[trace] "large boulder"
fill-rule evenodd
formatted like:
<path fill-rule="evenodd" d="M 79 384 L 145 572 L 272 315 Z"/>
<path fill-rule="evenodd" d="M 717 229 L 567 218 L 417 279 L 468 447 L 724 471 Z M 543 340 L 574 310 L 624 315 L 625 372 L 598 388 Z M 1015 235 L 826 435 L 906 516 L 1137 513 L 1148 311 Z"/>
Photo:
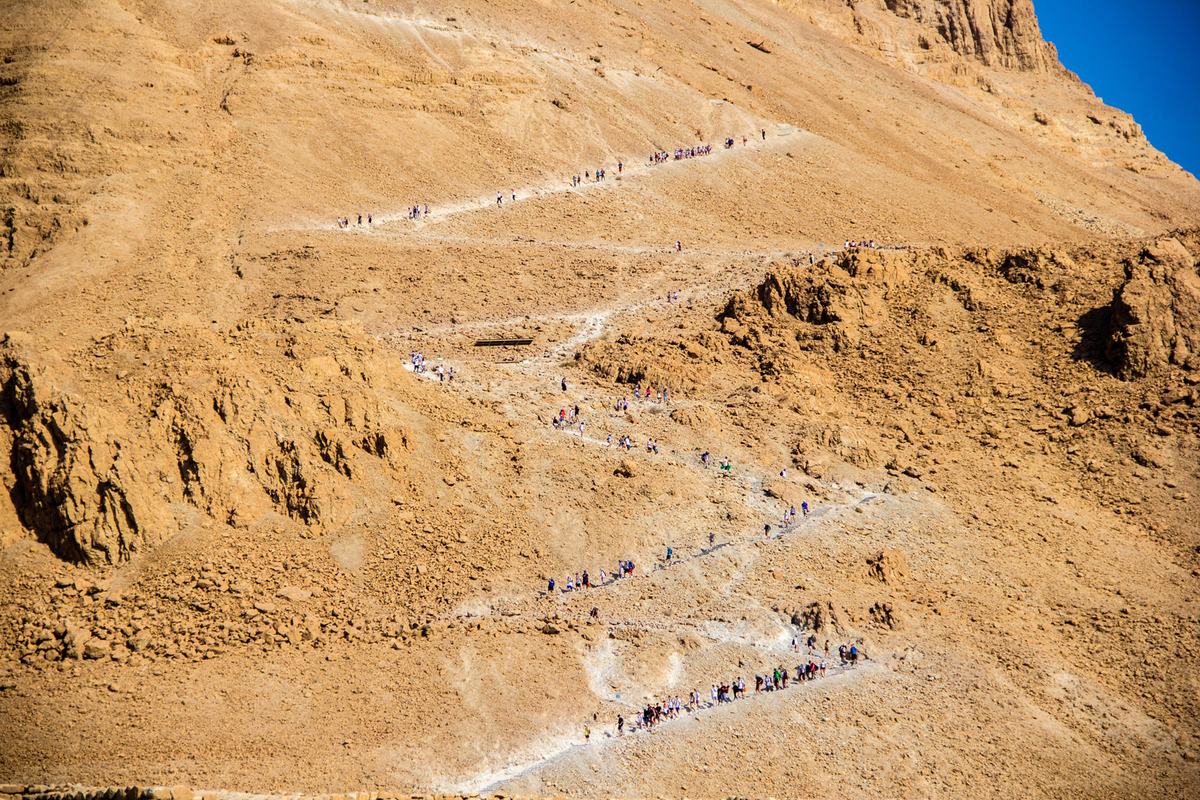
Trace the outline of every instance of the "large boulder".
<path fill-rule="evenodd" d="M 1125 262 L 1125 282 L 1115 291 L 1111 311 L 1110 334 L 1105 354 L 1113 364 L 1118 376 L 1127 380 L 1146 376 L 1173 365 L 1200 366 L 1200 276 L 1194 256 L 1175 238 L 1165 238 L 1144 249 L 1137 258 Z"/>

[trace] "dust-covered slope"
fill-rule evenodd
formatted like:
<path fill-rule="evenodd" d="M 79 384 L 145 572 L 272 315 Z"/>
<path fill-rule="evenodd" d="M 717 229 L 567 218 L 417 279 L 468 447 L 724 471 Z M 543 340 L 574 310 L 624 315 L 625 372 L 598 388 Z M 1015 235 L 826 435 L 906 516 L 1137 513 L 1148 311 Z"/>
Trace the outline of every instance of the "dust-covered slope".
<path fill-rule="evenodd" d="M 410 4 L 370 2 L 19 4 L 1 10 L 0 449 L 1 568 L 0 778 L 31 783 L 198 784 L 250 791 L 434 790 L 603 796 L 966 795 L 983 781 L 1023 795 L 1186 796 L 1196 787 L 1197 526 L 1187 504 L 1196 495 L 1200 186 L 1058 63 L 1027 2 Z M 826 678 L 616 736 L 646 703 L 808 660 L 791 642 L 830 643 Z M 475 347 L 477 339 L 531 338 L 530 346 Z M 858 666 L 840 663 L 839 643 L 863 653 Z M 594 589 L 562 591 L 586 569 Z M 634 577 L 613 579 L 618 561 L 633 560 Z M 745 769 L 723 769 L 732 741 Z"/>

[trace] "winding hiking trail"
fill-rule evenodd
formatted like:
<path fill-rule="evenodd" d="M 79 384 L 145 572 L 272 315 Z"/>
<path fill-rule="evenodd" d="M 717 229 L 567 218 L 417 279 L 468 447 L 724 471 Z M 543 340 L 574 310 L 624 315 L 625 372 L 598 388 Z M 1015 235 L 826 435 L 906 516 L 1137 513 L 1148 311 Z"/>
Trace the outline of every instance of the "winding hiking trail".
<path fill-rule="evenodd" d="M 646 581 L 669 579 L 688 565 L 723 555 L 737 554 L 739 576 L 751 567 L 764 541 L 782 544 L 805 538 L 834 536 L 841 514 L 882 497 L 857 487 L 846 488 L 834 483 L 821 485 L 821 491 L 836 498 L 810 507 L 809 512 L 783 528 L 776 527 L 787 504 L 764 494 L 765 476 L 739 468 L 732 474 L 702 467 L 699 450 L 648 456 L 691 469 L 717 486 L 734 487 L 740 504 L 760 518 L 704 548 L 674 553 L 671 561 L 640 565 L 633 576 L 609 579 L 592 587 L 514 594 L 495 593 L 463 603 L 446 617 L 478 617 L 500 615 L 512 623 L 540 625 L 551 615 L 562 624 L 585 624 L 588 615 L 571 600 L 634 592 Z M 664 291 L 639 287 L 608 303 L 580 311 L 441 325 L 419 330 L 425 350 L 434 349 L 439 338 L 531 322 L 570 326 L 570 335 L 558 335 L 539 352 L 517 360 L 487 365 L 522 386 L 557 385 L 560 364 L 588 343 L 600 338 L 623 318 L 655 311 L 669 321 L 673 312 L 750 285 L 761 273 L 761 260 L 825 255 L 815 250 L 778 251 L 689 249 L 687 254 L 703 256 L 723 263 L 692 280 L 677 302 L 663 299 Z M 470 778 L 449 783 L 443 790 L 473 794 L 491 793 L 504 785 L 588 749 L 620 747 L 623 740 L 669 732 L 683 716 L 650 729 L 629 729 L 623 738 L 596 731 L 592 742 L 558 736 L 520 747 L 526 755 L 499 769 L 486 770 Z M 751 647 L 761 654 L 763 665 L 788 663 L 793 658 L 808 663 L 807 653 L 794 653 L 788 643 L 803 633 L 798 627 L 770 642 L 727 623 L 683 618 L 657 621 L 605 616 L 601 624 L 606 631 L 642 630 L 660 634 L 691 635 L 718 645 L 729 642 Z M 579 250 L 637 254 L 669 252 L 662 247 L 437 234 L 426 227 L 454 215 L 489 210 L 494 204 L 481 200 L 450 207 L 420 220 L 407 230 L 372 229 L 364 233 L 422 241 L 508 247 L 530 244 Z M 510 421 L 530 423 L 540 439 L 593 448 L 615 463 L 632 455 L 589 433 L 603 428 L 606 408 L 611 412 L 619 397 L 592 389 L 587 396 L 592 412 L 583 416 L 584 432 L 571 424 L 559 431 L 544 422 L 546 395 L 535 404 L 514 404 L 507 415 Z M 809 682 L 791 683 L 788 691 L 765 692 L 715 706 L 703 699 L 700 707 L 684 714 L 698 720 L 717 715 L 738 715 L 751 708 L 781 703 L 809 688 Z M 495 397 L 472 373 L 484 365 L 469 360 L 455 361 L 455 380 L 442 382 L 445 390 L 480 399 Z M 873 662 L 853 667 L 838 663 L 836 657 L 829 660 L 826 676 L 811 683 L 834 688 L 879 669 Z M 415 344 L 412 334 L 394 330 L 376 337 L 391 347 L 406 350 Z M 553 192 L 615 190 L 616 182 L 557 188 Z M 435 371 L 417 373 L 407 361 L 404 367 L 426 381 L 440 381 Z M 619 700 L 631 722 L 639 704 Z M 659 169 L 688 168 L 693 165 L 668 162 Z M 668 688 L 650 689 L 645 697 L 660 697 Z M 692 401 L 675 399 L 669 407 L 689 406 Z M 770 536 L 763 536 L 764 521 L 775 528 Z M 645 437 L 634 434 L 635 444 L 645 445 Z M 383 222 L 415 222 L 392 217 Z M 634 400 L 640 409 L 647 401 Z"/>
<path fill-rule="evenodd" d="M 698 162 L 716 162 L 749 153 L 780 148 L 790 144 L 807 141 L 824 141 L 821 137 L 786 123 L 771 123 L 775 131 L 766 142 L 757 136 L 749 137 L 745 145 L 735 145 L 727 149 L 723 145 L 713 144 L 713 150 L 709 154 L 655 164 L 642 161 L 625 165 L 623 172 L 609 176 L 604 180 L 590 180 L 575 186 L 567 179 L 547 179 L 539 183 L 502 192 L 503 203 L 497 204 L 495 194 L 447 202 L 443 204 L 431 203 L 429 212 L 414 220 L 409 218 L 407 210 L 372 213 L 373 221 L 370 226 L 352 225 L 342 228 L 334 224 L 332 228 L 350 234 L 366 234 L 378 232 L 380 227 L 396 223 L 411 224 L 418 230 L 426 225 L 450 219 L 460 215 L 491 209 L 503 210 L 505 206 L 533 199 L 570 193 L 582 194 L 606 190 L 617 191 L 622 181 L 648 174 L 653 171 L 664 172 L 691 167 Z M 277 226 L 274 230 L 328 230 L 331 224 L 329 220 L 311 220 L 303 224 L 291 226 Z M 673 153 L 679 147 L 670 147 L 667 151 Z M 510 198 L 515 190 L 517 197 L 515 201 Z M 617 158 L 608 166 L 614 169 Z M 427 203 L 423 197 L 422 207 Z"/>
<path fill-rule="evenodd" d="M 482 616 L 499 614 L 513 622 L 540 624 L 552 612 L 563 624 L 587 622 L 586 614 L 569 608 L 570 599 L 601 596 L 609 592 L 634 592 L 641 583 L 659 576 L 669 577 L 689 564 L 727 553 L 741 553 L 743 572 L 757 556 L 757 546 L 764 542 L 784 543 L 807 538 L 833 536 L 841 514 L 869 502 L 887 502 L 887 496 L 831 484 L 823 489 L 843 493 L 846 500 L 814 504 L 807 515 L 765 537 L 757 521 L 736 535 L 691 552 L 676 552 L 671 560 L 640 567 L 633 576 L 609 579 L 588 589 L 558 590 L 552 594 L 543 589 L 532 594 L 491 594 L 483 606 L 475 600 L 455 609 L 449 616 Z M 472 778 L 445 785 L 443 791 L 482 795 L 588 749 L 620 747 L 627 738 L 667 733 L 683 716 L 650 729 L 629 728 L 622 738 L 596 730 L 590 743 L 557 736 L 531 748 L 542 752 L 534 758 L 524 758 L 499 770 L 487 770 Z M 713 622 L 683 619 L 659 622 L 605 617 L 601 624 L 608 631 L 636 629 L 665 634 L 690 634 L 718 643 L 735 643 L 755 647 L 762 655 L 762 665 L 787 664 L 793 659 L 808 662 L 807 652 L 795 653 L 785 642 L 768 645 L 730 630 L 715 630 Z M 840 663 L 836 657 L 829 659 L 826 677 L 809 682 L 791 682 L 788 690 L 748 694 L 745 698 L 715 706 L 702 699 L 701 706 L 684 714 L 700 721 L 712 715 L 736 715 L 765 704 L 782 704 L 786 699 L 814 686 L 839 687 L 882 668 L 871 661 L 854 667 Z M 780 504 L 764 495 L 764 477 L 751 473 L 721 474 L 717 469 L 703 469 L 698 454 L 677 454 L 675 458 L 694 458 L 694 470 L 721 484 L 740 486 L 744 506 L 758 510 L 775 525 Z M 611 314 L 593 314 L 575 336 L 555 348 L 561 354 L 598 335 Z M 569 429 L 559 432 L 540 424 L 537 429 L 546 437 L 567 437 L 567 442 L 580 441 L 608 452 L 607 442 L 588 436 L 580 437 Z M 448 390 L 472 392 L 472 384 L 456 381 L 444 384 Z M 626 702 L 630 725 L 640 705 Z M 427 372 L 419 376 L 429 380 L 438 380 L 435 374 Z M 664 688 L 646 695 L 660 696 L 668 690 Z M 748 668 L 750 674 L 770 666 Z M 792 629 L 795 636 L 803 637 L 802 629 Z M 811 658 L 819 663 L 822 657 L 819 653 Z"/>

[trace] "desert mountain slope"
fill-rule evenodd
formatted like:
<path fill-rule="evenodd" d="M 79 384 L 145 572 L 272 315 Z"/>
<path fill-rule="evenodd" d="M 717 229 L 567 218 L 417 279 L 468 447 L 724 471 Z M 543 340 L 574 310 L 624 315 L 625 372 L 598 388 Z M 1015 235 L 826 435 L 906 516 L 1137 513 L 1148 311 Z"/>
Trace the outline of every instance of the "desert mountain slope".
<path fill-rule="evenodd" d="M 1018 796 L 1190 797 L 1200 785 L 1200 531 L 1193 508 L 1200 476 L 1200 183 L 1152 148 L 1128 114 L 1106 106 L 1056 59 L 1027 1 L 347 3 L 13 3 L 0 10 L 0 246 L 0 642 L 0 779 L 27 784 L 186 784 L 240 791 L 620 796 L 968 796 L 984 785 Z M 709 686 L 807 662 L 810 635 L 825 677 L 709 708 Z M 650 731 L 631 729 L 641 707 L 698 689 L 702 704 Z M 531 338 L 530 346 L 477 347 L 477 340 Z M 854 666 L 837 657 L 841 643 L 862 653 Z M 594 588 L 562 590 L 586 569 Z"/>

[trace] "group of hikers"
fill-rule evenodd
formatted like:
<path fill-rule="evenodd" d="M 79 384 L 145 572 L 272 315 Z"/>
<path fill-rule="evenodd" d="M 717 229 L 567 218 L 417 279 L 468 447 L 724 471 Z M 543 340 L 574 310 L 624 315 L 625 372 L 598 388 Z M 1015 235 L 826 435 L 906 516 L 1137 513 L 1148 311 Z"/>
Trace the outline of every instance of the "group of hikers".
<path fill-rule="evenodd" d="M 337 225 L 340 229 L 345 229 L 351 227 L 352 223 L 349 217 L 346 218 L 338 217 L 336 221 Z M 360 213 L 357 217 L 357 225 L 359 226 L 363 225 L 363 217 Z M 368 225 L 372 224 L 372 214 L 367 214 L 367 223 Z"/>
<path fill-rule="evenodd" d="M 629 725 L 630 731 L 651 728 L 685 713 L 690 713 L 745 698 L 746 683 L 741 676 L 726 683 L 712 684 L 708 701 L 705 705 L 698 690 L 693 690 L 686 699 L 676 696 L 669 696 L 663 701 L 650 704 L 636 712 Z M 754 685 L 756 693 L 786 690 L 790 684 L 809 681 L 826 676 L 828 665 L 829 642 L 825 642 L 825 655 L 819 662 L 813 659 L 797 664 L 792 672 L 782 664 L 762 674 L 755 674 Z M 857 645 L 852 644 L 839 646 L 839 655 L 842 665 L 855 665 L 858 657 Z M 618 715 L 616 725 L 618 737 L 625 733 L 626 723 L 623 715 Z M 590 740 L 590 728 L 585 726 L 585 737 Z"/>
<path fill-rule="evenodd" d="M 661 152 L 654 152 L 650 158 L 650 165 L 661 164 L 671 160 L 683 160 L 711 154 L 713 145 L 707 144 L 675 149 L 673 153 Z M 595 170 L 585 170 L 583 176 L 573 175 L 570 179 L 571 186 L 576 187 L 586 182 L 599 182 L 607 179 L 607 168 L 599 168 Z M 408 207 L 406 214 L 408 220 L 417 220 L 429 215 L 429 204 L 418 204 Z M 339 229 L 346 229 L 352 227 L 351 218 L 338 217 L 336 223 Z M 504 192 L 497 192 L 496 205 L 501 206 L 504 200 Z M 734 138 L 725 138 L 725 149 L 733 147 L 735 143 Z M 623 162 L 618 162 L 617 166 L 618 174 L 623 173 Z M 357 226 L 363 225 L 363 215 L 359 214 L 357 218 Z M 515 202 L 517 198 L 515 190 L 510 190 L 511 200 Z M 367 225 L 372 224 L 372 214 L 367 214 Z M 748 143 L 747 137 L 742 136 L 743 145 Z M 676 250 L 681 250 L 681 244 L 676 242 Z M 762 137 L 765 141 L 766 133 L 763 129 Z M 847 241 L 846 246 L 850 247 L 851 243 Z M 858 246 L 868 246 L 864 243 Z"/>
<path fill-rule="evenodd" d="M 726 474 L 732 474 L 732 463 L 728 456 L 722 458 L 718 466 L 718 470 Z M 711 465 L 711 457 L 709 452 L 705 450 L 700 456 L 703 467 L 707 470 Z"/>
<path fill-rule="evenodd" d="M 650 159 L 650 164 L 655 165 L 664 163 L 670 160 L 683 160 L 711 154 L 712 150 L 712 145 L 705 145 L 676 149 L 673 153 L 659 152 L 653 153 Z"/>
<path fill-rule="evenodd" d="M 650 158 L 650 165 L 661 164 L 671 160 L 682 160 L 712 154 L 712 144 L 706 144 L 691 147 L 675 149 L 673 153 L 661 152 L 653 153 Z M 726 149 L 733 148 L 736 139 L 728 137 L 724 140 Z M 744 146 L 748 144 L 748 138 L 743 135 L 742 140 Z M 767 139 L 765 128 L 761 133 L 763 140 Z"/>
<path fill-rule="evenodd" d="M 565 593 L 602 586 L 628 576 L 632 576 L 634 571 L 634 562 L 630 560 L 619 560 L 617 570 L 610 575 L 603 569 L 600 570 L 598 582 L 593 582 L 587 570 L 574 575 L 568 574 L 565 583 L 561 588 L 561 592 Z M 547 594 L 552 595 L 558 586 L 554 578 L 550 577 L 547 582 Z M 592 614 L 593 619 L 599 615 L 595 608 Z"/>
<path fill-rule="evenodd" d="M 427 375 L 430 371 L 429 365 L 425 357 L 422 353 L 415 351 L 410 351 L 410 359 L 413 372 L 419 375 Z M 431 374 L 436 375 L 438 382 L 453 382 L 455 379 L 455 371 L 453 366 L 447 366 L 442 364 L 438 364 Z"/>
<path fill-rule="evenodd" d="M 586 169 L 583 176 L 576 175 L 572 176 L 571 181 L 572 188 L 578 186 L 586 181 L 591 182 L 598 182 L 606 180 L 607 176 L 607 172 L 606 168 L 599 168 L 593 172 Z M 618 173 L 623 173 L 623 162 L 617 162 Z"/>

